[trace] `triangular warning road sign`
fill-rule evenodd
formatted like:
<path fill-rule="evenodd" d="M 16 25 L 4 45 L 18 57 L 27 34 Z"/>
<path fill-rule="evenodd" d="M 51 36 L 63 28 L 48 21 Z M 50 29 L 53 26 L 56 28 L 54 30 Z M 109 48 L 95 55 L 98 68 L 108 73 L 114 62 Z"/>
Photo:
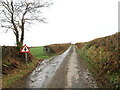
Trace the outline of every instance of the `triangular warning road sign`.
<path fill-rule="evenodd" d="M 28 47 L 27 48 L 26 43 L 22 48 L 20 52 L 23 53 L 29 53 L 30 51 Z"/>

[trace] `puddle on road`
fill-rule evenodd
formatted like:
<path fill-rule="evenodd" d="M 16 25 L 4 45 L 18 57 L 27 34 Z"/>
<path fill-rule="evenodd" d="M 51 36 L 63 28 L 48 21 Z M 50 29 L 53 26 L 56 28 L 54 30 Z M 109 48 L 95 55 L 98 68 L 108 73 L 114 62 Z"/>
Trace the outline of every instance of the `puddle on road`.
<path fill-rule="evenodd" d="M 26 80 L 22 81 L 23 83 L 24 81 L 23 85 L 20 85 L 25 87 L 28 88 L 42 88 L 46 86 L 44 85 L 48 85 L 47 84 L 52 78 L 55 74 L 56 70 L 57 70 L 61 63 L 62 62 L 69 51 L 71 47 L 69 47 L 69 49 L 62 54 L 58 56 L 53 57 L 49 59 L 45 59 L 42 63 L 39 63 L 36 69 L 28 76 Z M 27 86 L 24 86 L 25 85 Z"/>

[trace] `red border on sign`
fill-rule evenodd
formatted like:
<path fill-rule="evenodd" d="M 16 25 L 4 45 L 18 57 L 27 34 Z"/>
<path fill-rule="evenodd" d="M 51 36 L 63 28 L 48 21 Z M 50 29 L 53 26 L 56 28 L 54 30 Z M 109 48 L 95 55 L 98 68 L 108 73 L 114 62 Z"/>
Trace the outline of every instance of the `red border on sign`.
<path fill-rule="evenodd" d="M 25 44 L 20 51 L 22 53 L 29 53 L 30 52 L 29 47 Z M 28 48 L 28 51 L 22 51 L 25 46 Z"/>

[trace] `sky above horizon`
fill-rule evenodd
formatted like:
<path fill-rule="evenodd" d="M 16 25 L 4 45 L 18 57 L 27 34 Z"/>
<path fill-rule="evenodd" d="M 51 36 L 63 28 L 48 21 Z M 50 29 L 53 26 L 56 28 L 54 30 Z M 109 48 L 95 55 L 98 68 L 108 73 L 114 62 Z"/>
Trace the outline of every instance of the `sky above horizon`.
<path fill-rule="evenodd" d="M 46 8 L 43 13 L 43 17 L 44 15 L 47 19 L 47 22 L 49 23 L 37 23 L 28 27 L 28 31 L 25 32 L 25 37 L 24 44 L 26 44 L 29 46 L 40 46 L 58 43 L 69 43 L 84 42 L 92 40 L 96 38 L 102 37 L 114 34 L 114 33 L 118 32 L 118 1 L 120 0 L 51 0 L 53 1 L 53 5 L 49 8 Z M 8 31 L 7 33 L 3 33 L 5 32 L 1 30 L 0 33 L 0 45 L 7 45 L 11 46 L 15 45 L 15 37 L 12 31 Z"/>

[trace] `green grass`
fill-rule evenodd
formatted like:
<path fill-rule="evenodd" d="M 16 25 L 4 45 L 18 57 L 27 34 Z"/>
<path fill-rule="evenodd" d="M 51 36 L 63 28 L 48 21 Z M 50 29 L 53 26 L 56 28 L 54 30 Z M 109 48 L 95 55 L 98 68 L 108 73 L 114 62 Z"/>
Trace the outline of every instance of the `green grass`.
<path fill-rule="evenodd" d="M 43 58 L 41 59 L 46 58 L 49 57 L 47 55 L 43 50 L 44 47 L 40 46 L 42 47 L 34 47 L 30 48 L 30 50 L 33 56 L 37 58 L 38 59 L 40 59 Z"/>
<path fill-rule="evenodd" d="M 42 46 L 40 47 L 34 47 L 30 48 L 30 53 L 31 51 L 32 55 L 38 59 L 43 59 L 48 58 L 52 56 L 54 56 L 54 54 L 49 55 L 45 53 L 43 49 L 45 48 Z"/>

